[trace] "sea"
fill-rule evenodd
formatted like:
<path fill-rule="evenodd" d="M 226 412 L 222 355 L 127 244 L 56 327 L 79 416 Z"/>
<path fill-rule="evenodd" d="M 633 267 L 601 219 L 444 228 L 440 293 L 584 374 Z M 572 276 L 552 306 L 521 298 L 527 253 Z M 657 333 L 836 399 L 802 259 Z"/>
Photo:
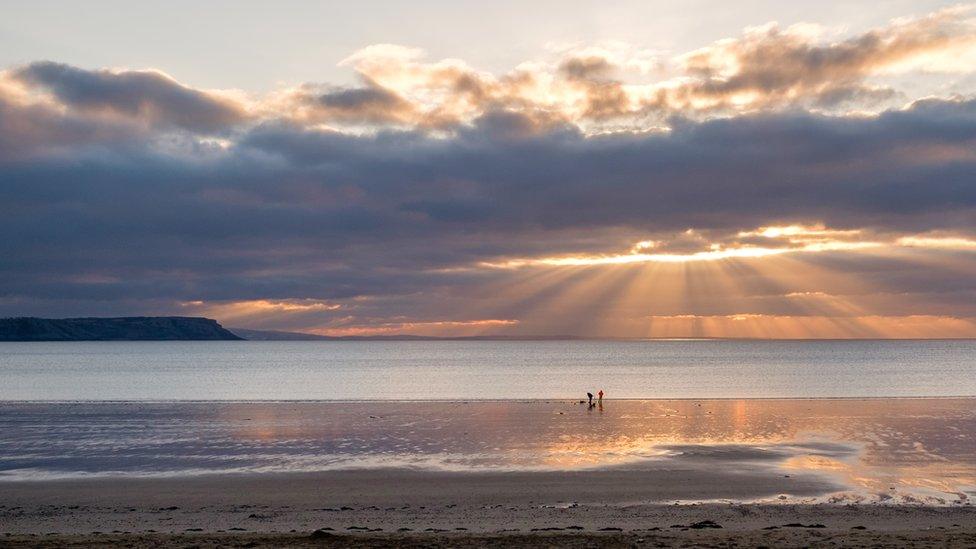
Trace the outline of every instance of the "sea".
<path fill-rule="evenodd" d="M 652 341 L 385 341 L 0 343 L 0 491 L 4 482 L 43 482 L 82 478 L 308 473 L 367 468 L 399 468 L 482 473 L 496 471 L 577 471 L 608 468 L 745 471 L 768 478 L 816 479 L 820 492 L 768 493 L 758 501 L 969 505 L 976 496 L 976 341 Z M 605 393 L 590 406 L 585 393 Z"/>
<path fill-rule="evenodd" d="M 608 399 L 921 397 L 976 396 L 976 340 L 939 340 L 775 341 L 708 340 L 580 341 L 286 341 L 202 342 L 60 342 L 0 343 L 0 401 L 274 401 L 307 400 L 348 401 L 574 399 L 603 390 Z"/>

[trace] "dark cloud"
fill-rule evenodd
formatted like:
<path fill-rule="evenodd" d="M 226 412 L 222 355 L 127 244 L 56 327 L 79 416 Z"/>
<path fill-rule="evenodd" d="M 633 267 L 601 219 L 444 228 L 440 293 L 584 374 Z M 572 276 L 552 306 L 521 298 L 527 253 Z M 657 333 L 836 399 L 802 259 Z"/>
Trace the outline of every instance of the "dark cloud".
<path fill-rule="evenodd" d="M 561 73 L 570 79 L 582 80 L 608 79 L 617 68 L 605 57 L 594 55 L 588 56 L 574 56 L 567 59 L 561 63 L 559 68 Z"/>
<path fill-rule="evenodd" d="M 116 72 L 105 70 L 89 71 L 64 64 L 44 61 L 13 70 L 13 77 L 28 85 L 46 89 L 66 106 L 80 111 L 103 112 L 139 120 L 154 126 L 179 128 L 206 133 L 220 132 L 244 120 L 246 116 L 242 107 L 226 99 L 182 85 L 164 74 L 153 71 L 126 71 Z"/>
<path fill-rule="evenodd" d="M 318 93 L 313 90 L 304 90 L 298 94 L 298 100 L 304 110 L 304 116 L 310 119 L 333 122 L 370 125 L 381 124 L 415 124 L 420 115 L 414 106 L 394 92 L 375 85 L 361 88 L 340 88 Z"/>
<path fill-rule="evenodd" d="M 353 110 L 367 106 L 377 106 L 387 108 L 395 107 L 404 101 L 391 91 L 375 88 L 356 88 L 354 89 L 341 89 L 324 94 L 318 97 L 318 101 L 325 107 L 340 109 Z"/>
<path fill-rule="evenodd" d="M 80 150 L 100 145 L 121 146 L 142 141 L 143 133 L 127 125 L 95 121 L 68 113 L 60 112 L 56 109 L 45 105 L 23 105 L 12 102 L 0 93 L 0 161 L 11 160 L 44 154 L 55 154 L 59 151 L 69 151 L 73 156 Z"/>
<path fill-rule="evenodd" d="M 919 100 L 908 108 L 864 117 L 831 116 L 794 110 L 704 121 L 674 118 L 669 132 L 587 135 L 574 125 L 510 110 L 493 110 L 448 134 L 434 135 L 422 130 L 353 134 L 310 128 L 291 121 L 270 121 L 237 131 L 226 148 L 210 148 L 190 140 L 174 142 L 152 132 L 136 134 L 113 121 L 64 114 L 47 107 L 0 100 L 0 144 L 11 146 L 0 157 L 0 302 L 0 314 L 52 314 L 60 302 L 70 314 L 116 312 L 122 303 L 133 312 L 180 312 L 179 302 L 314 299 L 340 303 L 342 308 L 309 309 L 301 322 L 340 323 L 451 319 L 467 321 L 516 318 L 558 296 L 558 283 L 505 303 L 497 298 L 499 289 L 531 285 L 532 273 L 479 267 L 479 263 L 564 254 L 626 254 L 639 240 L 661 240 L 659 251 L 684 254 L 721 246 L 762 243 L 758 236 L 738 236 L 759 226 L 821 223 L 832 229 L 860 229 L 867 240 L 936 230 L 971 236 L 976 226 L 976 99 Z M 803 256 L 813 267 L 855 274 L 890 293 L 916 296 L 934 312 L 976 316 L 964 298 L 973 294 L 971 251 L 939 259 L 945 270 L 909 268 L 905 262 L 834 252 Z M 711 289 L 703 282 L 695 300 L 654 305 L 660 314 L 735 314 L 745 309 L 796 315 L 802 307 L 784 295 L 801 291 L 856 294 L 857 288 L 831 283 L 771 281 L 743 264 L 737 266 L 742 295 L 708 301 Z M 319 104 L 341 109 L 396 103 L 379 92 L 355 89 L 317 96 Z M 87 100 L 129 113 L 123 100 L 73 98 L 56 94 L 79 109 Z M 606 288 L 637 284 L 632 275 L 620 272 Z M 913 310 L 907 297 L 901 306 L 876 306 L 890 312 Z M 590 275 L 554 273 L 571 284 Z M 559 318 L 584 318 L 561 308 Z M 186 125 L 181 114 L 171 126 Z"/>
<path fill-rule="evenodd" d="M 570 83 L 583 91 L 585 95 L 585 105 L 582 117 L 593 120 L 604 120 L 633 114 L 632 102 L 621 82 L 612 77 L 619 70 L 616 65 L 604 57 L 596 55 L 574 56 L 563 61 L 559 67 L 559 71 Z"/>

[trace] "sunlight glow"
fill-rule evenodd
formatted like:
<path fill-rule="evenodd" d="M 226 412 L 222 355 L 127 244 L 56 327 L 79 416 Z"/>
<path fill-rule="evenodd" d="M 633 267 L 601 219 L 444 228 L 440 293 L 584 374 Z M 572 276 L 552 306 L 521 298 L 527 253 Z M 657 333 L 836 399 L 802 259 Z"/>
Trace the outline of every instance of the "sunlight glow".
<path fill-rule="evenodd" d="M 475 336 L 484 334 L 490 330 L 514 326 L 519 324 L 519 320 L 507 319 L 479 319 L 477 320 L 460 320 L 383 322 L 366 325 L 341 325 L 306 330 L 310 333 L 329 336 L 375 336 L 409 334 L 432 337 L 447 336 Z"/>
<path fill-rule="evenodd" d="M 685 254 L 661 253 L 654 254 L 642 253 L 635 253 L 616 255 L 574 256 L 547 257 L 532 259 L 516 259 L 500 262 L 482 262 L 481 266 L 492 268 L 517 268 L 538 265 L 563 266 L 581 266 L 623 264 L 648 262 L 677 263 L 709 261 L 737 258 L 758 258 L 789 253 L 834 251 L 841 250 L 854 250 L 879 247 L 884 244 L 873 242 L 851 242 L 827 241 L 811 243 L 797 247 L 770 248 L 747 246 L 716 249 Z"/>
<path fill-rule="evenodd" d="M 618 254 L 569 255 L 532 258 L 515 258 L 502 261 L 480 263 L 480 267 L 508 269 L 532 266 L 579 266 L 614 265 L 651 262 L 666 263 L 678 263 L 711 261 L 740 258 L 760 258 L 770 256 L 797 253 L 864 250 L 873 248 L 898 247 L 958 249 L 976 249 L 976 240 L 955 236 L 935 236 L 917 235 L 901 237 L 893 241 L 859 240 L 866 232 L 860 229 L 836 230 L 817 225 L 764 226 L 750 231 L 740 231 L 735 235 L 739 238 L 764 238 L 770 241 L 771 246 L 761 246 L 737 242 L 708 244 L 707 249 L 688 253 L 647 253 L 651 250 L 666 248 L 667 242 L 649 239 L 636 242 L 627 253 Z M 682 234 L 691 235 L 697 234 L 692 228 Z"/>
<path fill-rule="evenodd" d="M 969 239 L 958 237 L 937 237 L 911 236 L 899 238 L 896 243 L 900 246 L 909 247 L 936 248 L 957 249 L 976 249 L 976 240 Z"/>
<path fill-rule="evenodd" d="M 342 309 L 342 305 L 310 299 L 296 299 L 294 300 L 254 300 L 215 302 L 205 301 L 189 301 L 180 303 L 181 308 L 192 314 L 220 319 L 221 322 L 240 327 L 251 325 L 256 322 L 259 327 L 262 323 L 274 319 L 280 319 L 304 315 L 313 315 L 333 312 Z"/>
<path fill-rule="evenodd" d="M 739 231 L 738 237 L 753 237 L 758 236 L 768 238 L 795 237 L 821 237 L 828 238 L 851 237 L 856 237 L 861 234 L 862 230 L 836 230 L 828 229 L 822 224 L 810 226 L 798 225 L 761 227 L 753 231 Z"/>

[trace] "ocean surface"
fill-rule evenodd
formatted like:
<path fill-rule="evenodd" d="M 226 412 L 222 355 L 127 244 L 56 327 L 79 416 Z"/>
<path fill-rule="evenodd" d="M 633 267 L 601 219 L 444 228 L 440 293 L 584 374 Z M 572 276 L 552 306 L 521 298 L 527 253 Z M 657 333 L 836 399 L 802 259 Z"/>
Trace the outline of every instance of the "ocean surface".
<path fill-rule="evenodd" d="M 476 341 L 346 342 L 136 342 L 0 343 L 0 482 L 93 477 L 295 473 L 388 467 L 459 472 L 514 471 L 560 471 L 615 467 L 734 472 L 769 479 L 796 478 L 797 490 L 767 495 L 775 501 L 884 502 L 967 505 L 976 493 L 976 341 Z M 587 391 L 608 396 L 598 407 L 579 404 Z M 823 486 L 814 493 L 801 486 Z"/>
<path fill-rule="evenodd" d="M 0 343 L 0 400 L 93 401 L 246 400 L 447 400 L 572 399 L 603 389 L 609 398 L 770 398 L 976 396 L 976 340 L 900 341 L 657 341 L 539 341 L 239 342 L 100 342 Z"/>

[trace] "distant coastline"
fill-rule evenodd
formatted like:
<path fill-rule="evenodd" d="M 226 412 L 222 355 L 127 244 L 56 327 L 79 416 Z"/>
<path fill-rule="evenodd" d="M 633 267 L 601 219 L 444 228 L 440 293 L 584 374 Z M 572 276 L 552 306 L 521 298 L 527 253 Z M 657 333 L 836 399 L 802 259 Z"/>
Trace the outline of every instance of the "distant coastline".
<path fill-rule="evenodd" d="M 216 320 L 198 317 L 156 317 L 76 318 L 54 319 L 32 317 L 0 318 L 0 341 L 136 341 L 239 340 L 243 338 L 223 328 Z"/>

